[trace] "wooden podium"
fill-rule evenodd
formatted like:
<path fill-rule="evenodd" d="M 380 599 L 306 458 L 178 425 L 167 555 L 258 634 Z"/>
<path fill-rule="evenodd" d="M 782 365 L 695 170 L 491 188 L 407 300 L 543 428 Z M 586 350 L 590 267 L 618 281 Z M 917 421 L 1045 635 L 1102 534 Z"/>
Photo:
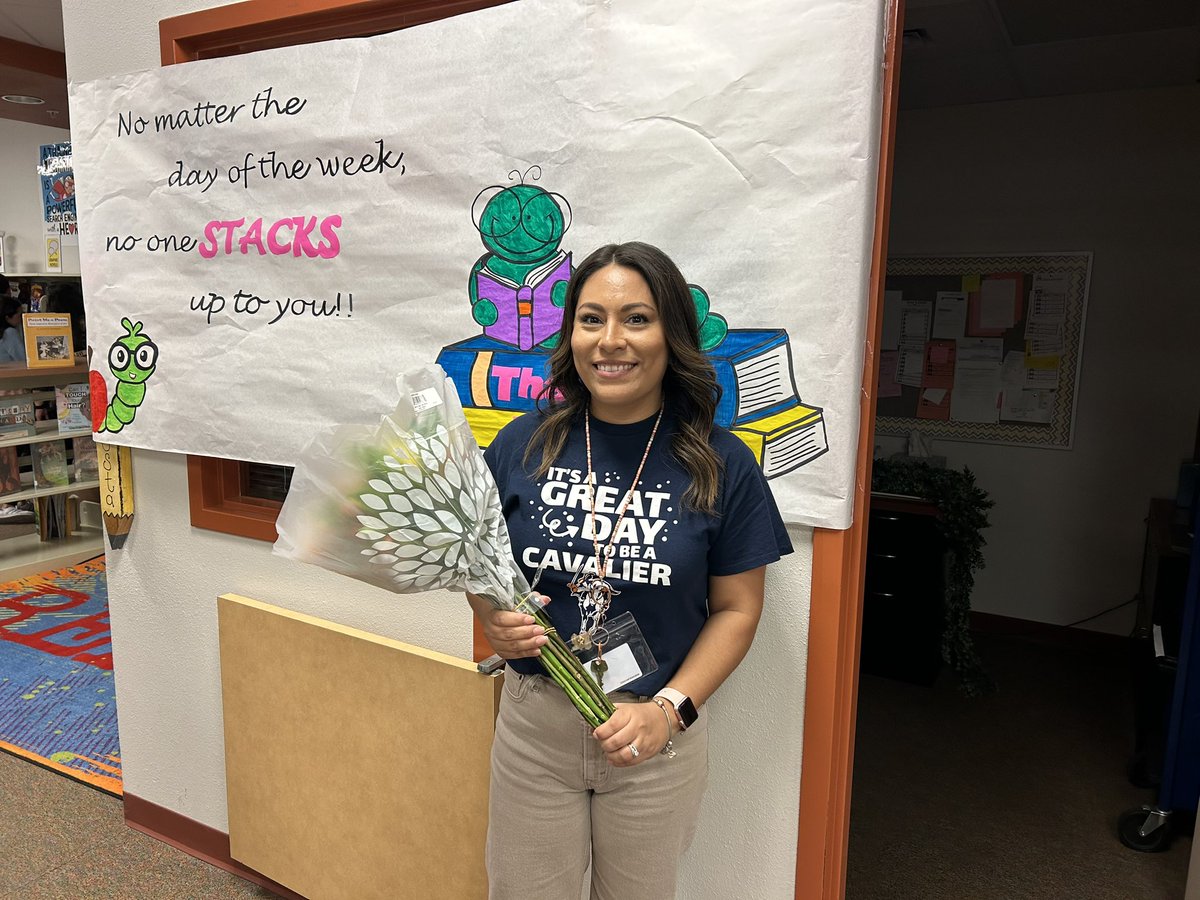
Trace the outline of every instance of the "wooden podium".
<path fill-rule="evenodd" d="M 488 896 L 484 864 L 491 744 L 503 676 L 484 676 L 471 663 L 228 593 L 218 599 L 219 629 L 231 857 L 311 900 L 393 900 L 398 897 L 464 900 Z"/>

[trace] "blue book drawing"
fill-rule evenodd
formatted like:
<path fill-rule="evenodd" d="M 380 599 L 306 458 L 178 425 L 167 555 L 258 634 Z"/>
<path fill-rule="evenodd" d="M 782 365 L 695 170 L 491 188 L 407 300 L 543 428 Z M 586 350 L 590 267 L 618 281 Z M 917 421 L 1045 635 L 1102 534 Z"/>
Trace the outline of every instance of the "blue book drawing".
<path fill-rule="evenodd" d="M 534 410 L 543 387 L 548 369 L 549 351 L 541 350 L 520 351 L 508 344 L 481 334 L 443 347 L 436 360 L 454 383 L 464 408 L 491 409 L 521 412 Z"/>
<path fill-rule="evenodd" d="M 800 403 L 792 372 L 791 350 L 787 332 L 782 329 L 735 329 L 729 331 L 724 341 L 709 353 L 723 394 L 715 415 L 716 423 L 731 429 L 744 422 L 781 412 Z"/>

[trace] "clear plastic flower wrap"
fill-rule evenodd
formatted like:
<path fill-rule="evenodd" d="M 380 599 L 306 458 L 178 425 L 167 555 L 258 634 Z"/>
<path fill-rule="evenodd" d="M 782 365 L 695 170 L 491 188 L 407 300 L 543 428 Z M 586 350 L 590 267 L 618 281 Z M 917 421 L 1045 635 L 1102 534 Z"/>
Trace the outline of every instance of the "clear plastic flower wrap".
<path fill-rule="evenodd" d="M 496 486 L 465 418 L 454 387 L 439 366 L 433 365 L 407 372 L 398 379 L 400 398 L 395 410 L 382 417 L 378 425 L 341 426 L 315 436 L 302 453 L 277 522 L 276 554 L 311 564 L 403 594 L 439 588 L 466 591 L 485 597 L 497 608 L 523 611 L 533 616 L 550 637 L 539 658 L 548 675 L 566 691 L 581 714 L 594 727 L 613 714 L 612 703 L 562 641 L 540 609 L 529 603 L 530 585 L 515 561 Z"/>

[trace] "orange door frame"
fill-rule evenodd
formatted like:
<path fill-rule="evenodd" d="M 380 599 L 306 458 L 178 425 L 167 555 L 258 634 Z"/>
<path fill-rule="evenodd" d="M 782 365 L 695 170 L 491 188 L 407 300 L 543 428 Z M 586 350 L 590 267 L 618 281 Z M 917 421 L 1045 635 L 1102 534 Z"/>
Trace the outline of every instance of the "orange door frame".
<path fill-rule="evenodd" d="M 886 267 L 894 143 L 899 83 L 900 43 L 904 0 L 888 0 L 885 21 L 881 122 L 873 245 L 865 332 L 866 338 L 860 402 L 860 427 L 853 498 L 853 525 L 845 531 L 814 529 L 812 586 L 806 683 L 795 898 L 799 900 L 842 900 L 845 891 L 857 694 L 867 510 L 871 477 L 882 300 Z"/>

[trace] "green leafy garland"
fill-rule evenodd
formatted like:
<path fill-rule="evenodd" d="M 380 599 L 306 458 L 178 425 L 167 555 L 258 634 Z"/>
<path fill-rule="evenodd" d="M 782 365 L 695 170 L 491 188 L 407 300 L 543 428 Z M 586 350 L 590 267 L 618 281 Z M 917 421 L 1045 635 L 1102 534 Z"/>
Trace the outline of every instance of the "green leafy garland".
<path fill-rule="evenodd" d="M 945 593 L 945 616 L 941 647 L 944 661 L 953 668 L 959 678 L 961 691 L 969 697 L 992 692 L 996 688 L 977 654 L 969 627 L 970 601 L 974 583 L 974 572 L 985 565 L 982 549 L 986 542 L 980 532 L 989 525 L 986 511 L 994 505 L 987 493 L 976 485 L 975 478 L 969 469 L 958 470 L 932 467 L 926 463 L 909 459 L 902 461 L 878 459 L 873 462 L 872 490 L 921 497 L 935 503 L 940 513 L 936 522 L 951 554 L 951 561 Z"/>

